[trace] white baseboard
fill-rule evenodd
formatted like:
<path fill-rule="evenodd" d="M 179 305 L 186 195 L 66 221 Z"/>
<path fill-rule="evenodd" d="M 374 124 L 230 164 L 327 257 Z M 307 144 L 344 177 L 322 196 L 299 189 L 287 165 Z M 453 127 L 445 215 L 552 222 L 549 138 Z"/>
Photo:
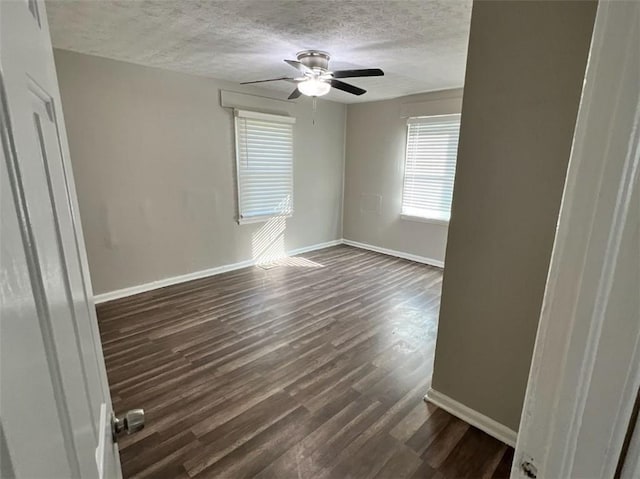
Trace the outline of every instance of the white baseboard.
<path fill-rule="evenodd" d="M 100 294 L 94 296 L 94 303 L 98 304 L 165 287 L 197 279 L 208 277 L 227 272 L 255 265 L 257 261 L 253 259 L 243 261 L 186 274 L 155 281 L 135 286 Z M 287 252 L 287 256 L 292 256 L 337 245 L 342 244 L 342 239 L 312 245 L 292 250 Z"/>
<path fill-rule="evenodd" d="M 433 266 L 440 268 L 444 268 L 444 262 L 436 259 L 426 257 L 389 249 L 345 239 L 341 241 L 347 245 L 376 252 L 409 260 Z"/>
<path fill-rule="evenodd" d="M 339 240 L 334 240 L 327 242 L 316 244 L 310 246 L 298 248 L 287 252 L 287 256 L 293 256 L 301 254 L 308 252 L 326 248 L 343 244 L 343 239 L 337 239 Z"/>
<path fill-rule="evenodd" d="M 515 447 L 517 436 L 516 432 L 500 423 L 454 400 L 448 396 L 435 390 L 431 387 L 424 398 L 427 401 L 441 408 L 462 420 L 510 446 Z"/>
<path fill-rule="evenodd" d="M 252 259 L 230 264 L 224 265 L 178 276 L 168 278 L 100 294 L 94 296 L 94 302 L 98 304 L 173 285 L 197 279 L 208 277 L 227 272 L 255 265 L 257 260 Z M 304 253 L 342 244 L 346 244 L 355 247 L 434 266 L 443 268 L 444 264 L 442 261 L 402 252 L 344 239 L 340 239 L 312 245 L 288 251 L 286 256 L 293 256 Z"/>

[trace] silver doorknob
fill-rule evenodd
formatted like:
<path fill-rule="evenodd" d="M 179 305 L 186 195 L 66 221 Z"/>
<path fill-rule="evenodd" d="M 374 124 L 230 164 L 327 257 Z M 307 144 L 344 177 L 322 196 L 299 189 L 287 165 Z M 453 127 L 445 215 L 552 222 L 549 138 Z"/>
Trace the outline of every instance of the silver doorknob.
<path fill-rule="evenodd" d="M 117 442 L 117 437 L 124 432 L 128 435 L 136 432 L 144 428 L 145 422 L 145 414 L 143 409 L 134 409 L 127 411 L 124 415 L 118 416 L 112 415 L 112 419 L 111 423 L 112 427 L 112 434 L 114 442 Z"/>

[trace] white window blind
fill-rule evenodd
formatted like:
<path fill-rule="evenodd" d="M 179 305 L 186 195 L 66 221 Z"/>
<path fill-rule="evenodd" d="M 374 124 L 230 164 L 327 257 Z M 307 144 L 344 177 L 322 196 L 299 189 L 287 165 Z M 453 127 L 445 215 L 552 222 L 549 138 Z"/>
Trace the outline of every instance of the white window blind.
<path fill-rule="evenodd" d="M 296 118 L 239 110 L 235 110 L 235 119 L 239 222 L 244 223 L 258 221 L 276 216 L 288 216 L 292 214 L 293 196 L 293 126 Z"/>
<path fill-rule="evenodd" d="M 441 221 L 449 221 L 454 180 L 460 124 L 460 114 L 438 116 L 409 118 L 408 127 L 402 207 L 402 215 Z"/>

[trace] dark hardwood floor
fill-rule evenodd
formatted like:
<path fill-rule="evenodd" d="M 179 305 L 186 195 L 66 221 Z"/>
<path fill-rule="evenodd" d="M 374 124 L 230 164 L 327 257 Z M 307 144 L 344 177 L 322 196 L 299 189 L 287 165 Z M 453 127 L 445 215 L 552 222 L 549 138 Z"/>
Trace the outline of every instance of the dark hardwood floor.
<path fill-rule="evenodd" d="M 442 275 L 439 269 L 346 246 L 338 246 L 288 259 L 271 268 L 251 267 L 98 305 L 98 315 L 114 407 L 119 412 L 140 406 L 146 410 L 147 427 L 134 435 L 121 438 L 121 459 L 125 477 L 322 478 L 454 478 L 507 477 L 514 450 L 438 408 L 422 401 L 431 377 Z"/>

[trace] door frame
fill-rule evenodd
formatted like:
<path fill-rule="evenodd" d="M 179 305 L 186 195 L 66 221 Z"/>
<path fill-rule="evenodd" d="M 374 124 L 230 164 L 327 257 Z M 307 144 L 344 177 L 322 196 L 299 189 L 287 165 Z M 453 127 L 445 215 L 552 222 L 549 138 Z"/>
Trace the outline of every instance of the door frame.
<path fill-rule="evenodd" d="M 628 367 L 611 369 L 614 356 L 622 354 L 601 342 L 603 331 L 615 324 L 607 309 L 619 260 L 629 258 L 629 252 L 621 249 L 621 241 L 628 228 L 637 228 L 640 218 L 633 213 L 632 194 L 638 194 L 640 169 L 640 61 L 637 48 L 640 37 L 640 0 L 626 2 L 600 1 L 598 9 L 557 230 L 511 474 L 512 478 L 536 477 L 540 478 L 573 477 L 580 473 L 580 457 L 598 457 L 600 471 L 593 471 L 593 478 L 614 477 L 640 383 L 640 331 L 635 337 L 618 333 L 616 339 L 628 346 L 624 353 Z M 586 440 L 579 435 L 584 428 L 594 424 L 594 412 L 585 413 L 586 402 L 601 399 L 607 373 L 623 378 L 622 385 L 612 392 L 620 400 L 600 407 L 597 419 L 608 425 L 599 437 Z M 638 477 L 640 465 L 639 461 L 627 461 L 620 477 Z M 635 430 L 631 450 L 638 449 L 639 431 Z M 632 302 L 625 306 L 632 318 L 636 313 Z M 631 247 L 631 258 L 640 269 L 640 258 L 634 258 Z"/>

